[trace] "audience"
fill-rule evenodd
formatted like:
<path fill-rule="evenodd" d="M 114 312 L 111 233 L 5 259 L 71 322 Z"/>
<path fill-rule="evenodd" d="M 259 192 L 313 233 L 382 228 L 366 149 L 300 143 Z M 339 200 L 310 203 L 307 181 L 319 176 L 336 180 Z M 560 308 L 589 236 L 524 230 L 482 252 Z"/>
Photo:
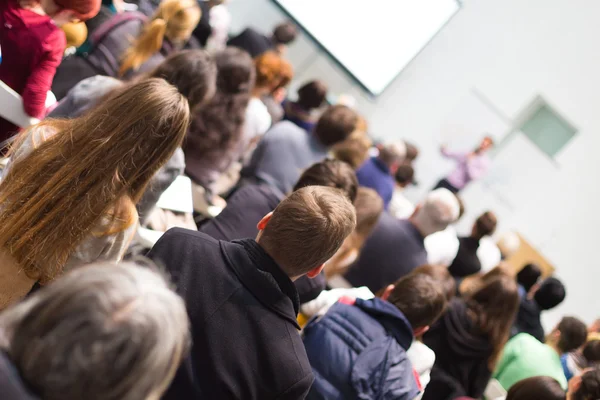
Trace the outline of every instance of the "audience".
<path fill-rule="evenodd" d="M 414 337 L 422 334 L 439 317 L 446 305 L 445 293 L 430 276 L 416 273 L 408 275 L 385 289 L 381 297 L 368 300 L 343 298 L 321 318 L 309 324 L 304 331 L 304 344 L 316 379 L 306 399 L 359 398 L 377 398 L 414 399 L 420 390 L 407 355 Z"/>
<path fill-rule="evenodd" d="M 242 176 L 251 181 L 268 184 L 283 194 L 290 192 L 304 169 L 316 162 L 321 161 L 327 157 L 329 149 L 334 145 L 345 140 L 357 129 L 360 119 L 355 111 L 345 106 L 337 106 L 328 108 L 320 118 L 312 133 L 307 134 L 307 132 L 288 121 L 283 121 L 276 124 L 268 131 L 258 145 L 248 165 L 242 171 Z"/>
<path fill-rule="evenodd" d="M 184 138 L 189 119 L 188 102 L 175 88 L 160 79 L 148 79 L 105 101 L 86 116 L 69 120 L 51 120 L 42 122 L 21 134 L 12 152 L 12 160 L 0 183 L 0 218 L 4 223 L 0 236 L 1 251 L 0 310 L 27 294 L 36 282 L 45 283 L 53 280 L 64 271 L 98 260 L 120 261 L 136 229 L 138 216 L 135 206 L 154 174 L 172 155 Z"/>
<path fill-rule="evenodd" d="M 388 284 L 406 275 L 420 265 L 427 264 L 427 253 L 425 249 L 424 240 L 427 236 L 445 229 L 448 225 L 456 220 L 459 214 L 459 206 L 456 196 L 444 189 L 431 192 L 422 204 L 418 205 L 410 219 L 400 221 L 388 213 L 383 213 L 380 217 L 374 230 L 365 243 L 359 258 L 349 269 L 345 276 L 349 283 L 356 287 L 361 286 L 367 286 L 371 291 L 376 292 Z"/>
<path fill-rule="evenodd" d="M 0 65 L 0 80 L 20 95 L 23 101 L 23 108 L 26 114 L 37 119 L 43 118 L 46 112 L 46 98 L 57 68 L 61 62 L 66 46 L 65 34 L 61 31 L 60 26 L 76 20 L 84 21 L 96 15 L 100 7 L 100 0 L 46 0 L 41 2 L 21 0 L 3 0 L 0 4 L 0 21 L 2 21 L 0 33 L 0 44 L 2 48 L 2 59 Z M 0 117 L 0 148 L 5 146 L 3 142 L 18 132 L 19 127 Z"/>
<path fill-rule="evenodd" d="M 88 399 L 109 400 L 140 399 L 158 399 L 167 388 L 189 346 L 188 320 L 183 302 L 168 286 L 163 278 L 146 266 L 125 263 L 118 266 L 101 263 L 72 271 L 60 279 L 0 314 L 0 398 L 7 400 L 41 399 L 46 400 L 75 400 Z"/>
<path fill-rule="evenodd" d="M 406 145 L 401 141 L 396 143 L 379 146 L 379 153 L 377 157 L 373 157 L 366 161 L 357 171 L 357 177 L 360 185 L 374 189 L 381 197 L 384 202 L 384 208 L 387 210 L 392 199 L 395 185 L 394 176 L 398 168 L 406 156 Z"/>
<path fill-rule="evenodd" d="M 246 399 L 303 398 L 311 387 L 313 376 L 300 336 L 295 330 L 300 328 L 296 321 L 299 305 L 298 294 L 292 282 L 302 276 L 315 277 L 321 272 L 324 263 L 337 251 L 356 224 L 354 206 L 339 189 L 309 186 L 294 192 L 258 223 L 260 231 L 256 239 L 246 239 L 230 242 L 216 240 L 202 233 L 177 229 L 170 230 L 159 240 L 150 253 L 150 257 L 161 263 L 174 278 L 178 293 L 184 298 L 192 324 L 193 344 L 191 355 L 180 369 L 165 399 L 203 398 L 241 398 Z"/>
<path fill-rule="evenodd" d="M 575 376 L 579 375 L 587 369 L 600 365 L 600 337 L 597 335 L 589 335 L 588 340 L 582 348 L 561 356 L 561 361 L 566 380 L 569 381 Z"/>
<path fill-rule="evenodd" d="M 507 391 L 513 384 L 527 378 L 540 375 L 549 376 L 557 380 L 565 392 L 567 388 L 567 381 L 564 374 L 560 358 L 563 354 L 573 351 L 584 344 L 587 336 L 587 329 L 584 323 L 574 317 L 565 317 L 548 336 L 545 344 L 526 333 L 519 334 L 511 339 L 505 347 L 501 358 L 496 368 L 494 376 Z"/>
<path fill-rule="evenodd" d="M 530 378 L 524 379 L 513 385 L 507 395 L 506 400 L 530 400 L 534 399 L 539 400 L 566 400 L 565 392 L 556 379 L 548 376 L 536 376 Z"/>
<path fill-rule="evenodd" d="M 478 255 L 478 251 L 481 239 L 487 236 L 491 236 L 495 231 L 497 223 L 496 217 L 491 211 L 487 211 L 479 216 L 472 228 L 471 235 L 467 237 L 459 237 L 459 247 L 455 258 L 448 268 L 450 273 L 456 278 L 462 278 L 480 272 L 482 268 Z"/>
<path fill-rule="evenodd" d="M 460 396 L 479 398 L 483 395 L 509 336 L 510 328 L 518 307 L 518 292 L 516 283 L 512 277 L 500 274 L 484 282 L 473 292 L 461 299 L 453 299 L 443 317 L 424 335 L 423 342 L 435 352 L 436 358 L 431 374 L 431 380 L 424 393 L 423 400 L 450 400 Z"/>
<path fill-rule="evenodd" d="M 405 219 L 410 217 L 414 211 L 415 205 L 403 195 L 404 190 L 410 185 L 414 183 L 414 168 L 409 164 L 403 164 L 398 167 L 394 175 L 395 183 L 392 199 L 389 205 L 389 212 L 397 218 L 400 219 Z"/>
<path fill-rule="evenodd" d="M 253 59 L 268 51 L 273 50 L 281 54 L 285 53 L 287 46 L 295 40 L 298 33 L 295 25 L 290 22 L 284 22 L 275 27 L 270 37 L 259 32 L 252 28 L 247 28 L 227 42 L 228 46 L 236 47 L 248 52 Z"/>
<path fill-rule="evenodd" d="M 328 90 L 328 86 L 323 82 L 319 80 L 315 80 L 307 83 L 300 87 L 297 92 L 297 101 L 286 101 L 284 105 L 284 119 L 293 123 L 299 127 L 309 132 L 313 130 L 317 121 L 313 115 L 315 110 L 321 108 L 326 102 Z"/>
<path fill-rule="evenodd" d="M 600 370 L 597 366 L 596 368 L 588 370 L 581 375 L 571 380 L 569 387 L 569 391 L 567 395 L 567 400 L 595 400 L 600 398 Z"/>
<path fill-rule="evenodd" d="M 544 342 L 545 335 L 540 319 L 542 311 L 553 309 L 557 306 L 565 299 L 566 295 L 565 288 L 561 281 L 553 277 L 545 279 L 540 285 L 533 285 L 525 297 L 523 295 L 520 301 L 519 310 L 512 331 L 512 336 L 521 333 L 528 333 L 539 341 Z"/>
<path fill-rule="evenodd" d="M 443 231 L 437 232 L 425 238 L 425 247 L 427 251 L 428 264 L 441 265 L 448 267 L 452 262 L 456 256 L 459 246 L 459 242 L 455 225 L 457 225 L 462 218 L 465 212 L 465 206 L 460 196 L 456 195 L 459 206 L 459 215 L 457 219 L 445 229 Z"/>

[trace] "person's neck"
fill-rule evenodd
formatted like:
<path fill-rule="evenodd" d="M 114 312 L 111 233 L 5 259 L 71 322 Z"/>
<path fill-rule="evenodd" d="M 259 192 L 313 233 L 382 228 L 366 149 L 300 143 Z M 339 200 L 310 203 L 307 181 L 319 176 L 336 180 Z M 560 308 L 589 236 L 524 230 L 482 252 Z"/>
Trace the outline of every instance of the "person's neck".
<path fill-rule="evenodd" d="M 549 341 L 545 344 L 547 345 L 551 348 L 557 353 L 559 357 L 562 356 L 563 353 L 559 348 L 557 343 L 553 341 Z"/>
<path fill-rule="evenodd" d="M 263 246 L 260 241 L 260 232 L 259 235 L 255 240 L 255 241 L 264 252 L 274 261 L 278 265 L 280 270 L 286 274 L 292 282 L 293 282 L 299 278 L 300 277 L 290 277 L 281 266 L 281 264 L 277 258 L 272 255 L 268 250 L 268 249 Z"/>

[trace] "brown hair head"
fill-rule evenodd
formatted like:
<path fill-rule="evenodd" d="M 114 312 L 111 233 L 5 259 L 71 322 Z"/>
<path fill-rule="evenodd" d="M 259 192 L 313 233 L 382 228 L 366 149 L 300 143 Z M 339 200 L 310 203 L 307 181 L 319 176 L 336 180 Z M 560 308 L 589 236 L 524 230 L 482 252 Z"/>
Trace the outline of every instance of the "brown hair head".
<path fill-rule="evenodd" d="M 298 97 L 296 104 L 305 110 L 308 111 L 321 107 L 324 103 L 326 99 L 327 95 L 328 89 L 327 85 L 323 82 L 319 80 L 315 80 L 307 83 L 300 87 L 297 92 Z"/>
<path fill-rule="evenodd" d="M 410 323 L 413 330 L 432 325 L 440 316 L 446 307 L 447 303 L 445 293 L 439 284 L 432 278 L 425 274 L 416 273 L 411 273 L 396 282 L 393 290 L 386 300 L 396 306 L 404 315 Z"/>
<path fill-rule="evenodd" d="M 129 205 L 138 201 L 155 172 L 168 160 L 184 138 L 189 119 L 188 101 L 172 86 L 160 79 L 149 79 L 132 86 L 101 104 L 83 117 L 70 120 L 50 120 L 30 129 L 48 128 L 57 132 L 29 154 L 15 159 L 11 168 L 0 184 L 0 217 L 4 223 L 0 236 L 0 243 L 19 264 L 30 279 L 51 280 L 58 274 L 79 243 L 90 234 L 100 219 L 110 213 L 115 218 L 123 213 L 115 209 L 123 197 L 130 198 Z M 22 143 L 34 132 L 24 131 L 18 141 Z M 136 213 L 134 208 L 127 213 Z"/>
<path fill-rule="evenodd" d="M 328 159 L 314 164 L 306 170 L 301 176 L 294 187 L 294 191 L 307 186 L 322 186 L 340 189 L 353 204 L 357 197 L 358 181 L 355 172 L 350 166 L 343 162 L 336 160 Z"/>
<path fill-rule="evenodd" d="M 588 364 L 596 364 L 600 362 L 600 340 L 596 339 L 592 339 L 587 342 L 584 346 L 582 352 L 583 357 L 584 357 Z"/>
<path fill-rule="evenodd" d="M 273 39 L 276 45 L 286 45 L 294 41 L 298 33 L 297 28 L 292 22 L 286 21 L 276 26 L 273 32 Z"/>
<path fill-rule="evenodd" d="M 557 346 L 562 353 L 567 353 L 579 348 L 586 342 L 587 336 L 587 327 L 584 322 L 574 317 L 564 317 L 559 323 L 555 329 L 560 333 L 560 335 Z"/>
<path fill-rule="evenodd" d="M 479 288 L 465 298 L 469 314 L 478 330 L 487 336 L 493 348 L 492 354 L 488 362 L 488 367 L 493 371 L 496 363 L 509 337 L 510 329 L 517 312 L 519 304 L 519 298 L 517 285 L 514 277 L 501 273 L 483 282 Z"/>
<path fill-rule="evenodd" d="M 418 267 L 413 270 L 412 273 L 417 274 L 424 274 L 429 276 L 435 280 L 437 285 L 439 285 L 443 290 L 445 294 L 446 298 L 448 302 L 453 299 L 456 294 L 456 282 L 449 272 L 447 267 L 439 265 L 432 265 L 426 264 Z"/>
<path fill-rule="evenodd" d="M 274 211 L 269 221 L 259 235 L 258 242 L 279 265 L 290 278 L 296 278 L 323 264 L 334 255 L 349 234 L 354 230 L 356 223 L 356 217 L 354 207 L 345 195 L 339 189 L 317 186 L 308 186 L 295 191 L 280 203 Z"/>
<path fill-rule="evenodd" d="M 256 71 L 256 88 L 264 88 L 272 91 L 278 88 L 287 86 L 293 77 L 293 69 L 290 63 L 284 59 L 277 53 L 273 51 L 268 51 L 257 57 L 254 60 Z"/>
<path fill-rule="evenodd" d="M 360 120 L 358 113 L 349 107 L 342 105 L 336 105 L 328 108 L 319 119 L 314 130 L 314 134 L 324 146 L 330 147 L 345 140 L 356 130 Z"/>
<path fill-rule="evenodd" d="M 179 43 L 187 41 L 200 20 L 201 14 L 200 8 L 195 0 L 162 0 L 159 5 L 151 21 L 146 23 L 141 33 L 125 53 L 119 72 L 119 76 L 123 76 L 129 70 L 136 70 L 153 55 L 161 49 L 164 39 L 166 38 L 175 43 Z"/>
<path fill-rule="evenodd" d="M 580 378 L 578 376 L 572 379 L 580 379 L 581 383 L 572 395 L 571 400 L 595 400 L 600 398 L 600 368 L 597 367 L 584 372 Z"/>
<path fill-rule="evenodd" d="M 403 164 L 398 167 L 394 176 L 396 183 L 402 187 L 405 187 L 413 183 L 414 179 L 414 168 L 409 164 Z"/>
<path fill-rule="evenodd" d="M 506 400 L 530 400 L 534 399 L 539 400 L 565 400 L 565 393 L 558 381 L 548 376 L 537 376 L 525 379 L 524 379 L 513 385 L 508 392 Z"/>
<path fill-rule="evenodd" d="M 490 236 L 495 232 L 497 224 L 497 219 L 494 213 L 490 211 L 486 211 L 481 215 L 476 220 L 472 230 L 472 236 L 477 239 L 480 239 L 486 236 Z"/>
<path fill-rule="evenodd" d="M 331 152 L 336 159 L 343 161 L 351 165 L 354 169 L 358 169 L 369 157 L 369 150 L 372 146 L 372 142 L 367 132 L 367 123 L 365 119 L 359 116 L 359 120 L 355 130 L 344 140 L 335 144 L 331 149 Z"/>
<path fill-rule="evenodd" d="M 383 200 L 375 190 L 364 187 L 359 187 L 354 205 L 356 210 L 357 220 L 357 224 L 354 232 L 361 240 L 360 246 L 357 248 L 361 248 L 363 243 L 373 230 L 384 208 Z"/>
<path fill-rule="evenodd" d="M 405 162 L 407 163 L 411 163 L 416 160 L 419 154 L 419 150 L 418 149 L 415 145 L 410 142 L 405 141 L 406 149 L 406 153 Z"/>

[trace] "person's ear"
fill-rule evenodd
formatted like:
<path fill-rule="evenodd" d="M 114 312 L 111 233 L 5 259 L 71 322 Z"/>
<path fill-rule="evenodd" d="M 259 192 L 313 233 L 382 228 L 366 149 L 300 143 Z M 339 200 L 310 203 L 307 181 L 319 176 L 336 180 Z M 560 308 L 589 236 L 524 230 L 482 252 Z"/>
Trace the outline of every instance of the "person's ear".
<path fill-rule="evenodd" d="M 416 338 L 420 337 L 426 333 L 430 328 L 429 326 L 422 326 L 424 327 L 419 327 L 413 330 L 413 333 Z"/>
<path fill-rule="evenodd" d="M 306 274 L 307 277 L 311 279 L 315 278 L 316 277 L 321 273 L 323 269 L 325 264 L 323 264 L 319 266 L 312 269 L 308 272 Z"/>
<path fill-rule="evenodd" d="M 394 284 L 391 284 L 387 286 L 383 292 L 380 297 L 381 299 L 387 301 L 387 300 L 392 292 L 394 290 L 395 286 Z"/>
<path fill-rule="evenodd" d="M 266 227 L 272 216 L 273 212 L 271 212 L 266 215 L 258 222 L 257 227 L 258 230 L 261 231 Z"/>

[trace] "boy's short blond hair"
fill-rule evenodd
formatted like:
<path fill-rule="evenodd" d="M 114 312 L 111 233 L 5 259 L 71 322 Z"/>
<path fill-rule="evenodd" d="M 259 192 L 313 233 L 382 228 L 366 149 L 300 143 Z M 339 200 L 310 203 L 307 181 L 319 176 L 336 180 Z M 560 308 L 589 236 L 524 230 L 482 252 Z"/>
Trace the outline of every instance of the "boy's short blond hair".
<path fill-rule="evenodd" d="M 356 219 L 355 208 L 345 194 L 338 189 L 319 186 L 308 186 L 295 191 L 282 201 L 274 211 L 270 220 L 264 228 L 258 240 L 260 244 L 265 250 L 279 265 L 289 277 L 296 278 L 323 264 L 333 256 L 356 225 Z"/>

